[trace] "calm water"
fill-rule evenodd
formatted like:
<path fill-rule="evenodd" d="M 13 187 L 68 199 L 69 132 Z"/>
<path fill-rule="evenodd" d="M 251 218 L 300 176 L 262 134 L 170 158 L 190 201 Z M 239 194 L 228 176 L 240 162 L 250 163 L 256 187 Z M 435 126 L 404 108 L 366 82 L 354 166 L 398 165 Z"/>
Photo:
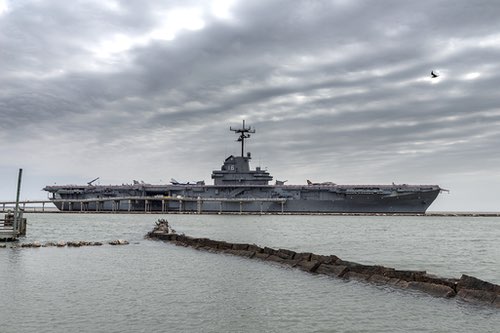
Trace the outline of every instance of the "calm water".
<path fill-rule="evenodd" d="M 142 239 L 161 215 L 104 215 L 28 214 L 28 236 L 24 241 L 88 240 L 105 241 L 121 238 L 129 240 L 131 245 L 72 248 L 0 249 L 0 332 L 305 332 L 499 332 L 500 310 L 467 304 L 460 301 L 435 298 L 423 294 L 314 275 L 264 262 L 225 255 L 207 253 L 160 242 Z M 237 242 L 253 243 L 263 246 L 337 255 L 343 259 L 370 264 L 380 264 L 397 268 L 422 270 L 448 277 L 459 277 L 463 272 L 500 285 L 500 218 L 416 217 L 266 216 L 218 216 L 168 215 L 168 220 L 179 233 Z"/>

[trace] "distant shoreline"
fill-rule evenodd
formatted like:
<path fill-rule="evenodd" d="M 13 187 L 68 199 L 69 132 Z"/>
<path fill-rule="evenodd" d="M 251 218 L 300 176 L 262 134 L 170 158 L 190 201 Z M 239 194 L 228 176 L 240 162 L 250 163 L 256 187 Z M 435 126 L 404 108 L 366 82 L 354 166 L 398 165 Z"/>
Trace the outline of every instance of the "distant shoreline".
<path fill-rule="evenodd" d="M 57 208 L 47 207 L 46 206 L 42 212 L 41 207 L 27 207 L 24 211 L 25 214 L 51 214 L 55 213 L 70 214 L 140 214 L 150 215 L 152 214 L 171 215 L 176 215 L 181 214 L 186 215 L 284 215 L 295 216 L 299 215 L 310 216 L 403 216 L 442 217 L 500 217 L 500 212 L 442 212 L 436 211 L 426 212 L 425 214 L 399 213 L 291 213 L 287 212 L 283 213 L 277 213 L 241 212 L 225 212 L 221 214 L 216 212 L 212 213 L 208 212 L 204 212 L 201 214 L 194 212 L 178 212 L 174 211 L 164 212 L 157 211 L 159 212 L 125 211 L 88 211 L 84 212 L 78 211 L 59 211 Z M 6 213 L 8 209 L 2 211 L 0 206 L 0 212 Z M 8 207 L 10 211 L 12 208 Z"/>

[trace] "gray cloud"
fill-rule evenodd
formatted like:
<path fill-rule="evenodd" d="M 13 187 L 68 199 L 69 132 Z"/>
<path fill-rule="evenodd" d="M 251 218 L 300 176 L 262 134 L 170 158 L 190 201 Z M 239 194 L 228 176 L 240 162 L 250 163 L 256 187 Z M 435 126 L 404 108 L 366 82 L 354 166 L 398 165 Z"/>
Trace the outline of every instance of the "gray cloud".
<path fill-rule="evenodd" d="M 219 167 L 224 157 L 239 150 L 227 128 L 246 120 L 258 129 L 248 146 L 254 157 L 254 164 L 266 165 L 276 178 L 301 183 L 307 178 L 345 183 L 379 183 L 383 182 L 436 183 L 452 190 L 452 194 L 440 197 L 430 209 L 459 210 L 499 210 L 491 193 L 499 189 L 498 152 L 500 113 L 498 96 L 500 41 L 500 10 L 494 1 L 239 1 L 233 2 L 228 20 L 213 15 L 210 1 L 83 1 L 8 1 L 8 11 L 0 14 L 0 137 L 3 157 L 0 166 L 6 184 L 20 166 L 26 169 L 25 197 L 44 197 L 39 189 L 49 183 L 81 183 L 99 175 L 104 183 L 120 183 L 138 179 L 155 182 L 177 178 L 209 180 L 211 170 Z M 158 38 L 158 29 L 186 23 L 171 12 L 183 8 L 196 9 L 204 27 L 177 29 L 173 38 Z M 438 70 L 442 76 L 432 82 L 429 71 Z M 12 191 L 4 190 L 1 197 L 10 199 Z"/>

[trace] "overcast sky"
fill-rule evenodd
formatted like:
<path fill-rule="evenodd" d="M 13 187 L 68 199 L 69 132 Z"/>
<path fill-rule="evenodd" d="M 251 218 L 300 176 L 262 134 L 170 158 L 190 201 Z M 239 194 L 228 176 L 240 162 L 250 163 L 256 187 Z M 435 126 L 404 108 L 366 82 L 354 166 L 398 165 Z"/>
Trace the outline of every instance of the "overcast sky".
<path fill-rule="evenodd" d="M 252 155 L 252 166 L 266 167 L 276 180 L 288 180 L 287 184 L 305 184 L 307 179 L 345 184 L 437 184 L 451 191 L 440 195 L 429 210 L 500 211 L 500 5 L 498 1 L 444 1 L 270 0 L 234 1 L 0 0 L 0 200 L 14 199 L 18 168 L 24 168 L 22 199 L 47 198 L 41 187 L 52 184 L 83 184 L 99 176 L 101 184 L 131 183 L 134 179 L 157 184 L 169 183 L 171 177 L 182 181 L 203 180 L 212 185 L 211 170 L 219 169 L 226 156 L 239 153 L 239 146 L 228 126 L 239 126 L 243 119 L 257 131 L 247 143 Z M 432 69 L 441 75 L 432 80 Z"/>

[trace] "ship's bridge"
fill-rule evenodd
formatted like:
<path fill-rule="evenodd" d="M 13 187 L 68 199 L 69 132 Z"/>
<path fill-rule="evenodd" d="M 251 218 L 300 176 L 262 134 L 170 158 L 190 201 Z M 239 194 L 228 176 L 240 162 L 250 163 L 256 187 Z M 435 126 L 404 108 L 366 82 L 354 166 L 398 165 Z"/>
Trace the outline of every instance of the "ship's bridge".
<path fill-rule="evenodd" d="M 249 161 L 251 157 L 249 152 L 246 157 L 240 156 L 234 156 L 232 155 L 226 158 L 220 170 L 214 170 L 211 177 L 214 179 L 214 185 L 267 185 L 273 178 L 268 172 L 258 167 L 254 170 L 250 170 Z"/>

